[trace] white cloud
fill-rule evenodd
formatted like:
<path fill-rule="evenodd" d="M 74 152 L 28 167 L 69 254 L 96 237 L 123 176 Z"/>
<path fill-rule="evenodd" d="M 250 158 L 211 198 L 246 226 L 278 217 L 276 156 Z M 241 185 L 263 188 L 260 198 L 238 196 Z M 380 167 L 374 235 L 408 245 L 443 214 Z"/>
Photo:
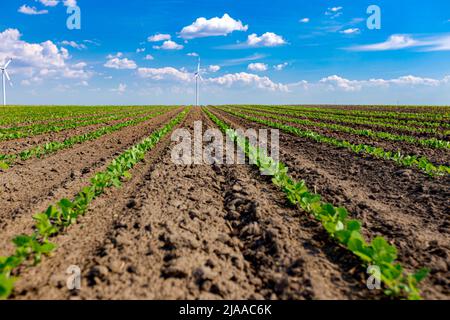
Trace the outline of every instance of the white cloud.
<path fill-rule="evenodd" d="M 87 45 L 76 43 L 78 42 L 65 40 L 60 43 L 60 44 L 65 46 L 69 46 L 76 49 L 80 50 L 88 48 L 85 46 Z"/>
<path fill-rule="evenodd" d="M 182 45 L 178 44 L 175 42 L 171 40 L 167 40 L 166 42 L 165 40 L 161 46 L 153 46 L 154 49 L 161 50 L 181 50 L 185 47 Z"/>
<path fill-rule="evenodd" d="M 234 19 L 225 13 L 222 18 L 216 17 L 209 19 L 202 17 L 199 18 L 194 22 L 190 25 L 183 28 L 180 33 L 180 37 L 184 39 L 191 39 L 204 37 L 217 36 L 225 36 L 235 31 L 248 31 L 248 25 L 243 25 L 243 23 Z"/>
<path fill-rule="evenodd" d="M 48 10 L 37 10 L 36 7 L 30 7 L 26 5 L 22 5 L 18 10 L 19 13 L 21 13 L 29 15 L 38 15 L 47 14 L 48 12 Z"/>
<path fill-rule="evenodd" d="M 214 72 L 212 73 L 218 72 L 221 68 L 220 66 L 216 65 L 211 65 L 208 67 L 208 71 L 210 72 Z"/>
<path fill-rule="evenodd" d="M 228 74 L 224 75 L 220 77 L 206 79 L 205 82 L 213 84 L 225 86 L 229 87 L 237 85 L 248 87 L 255 87 L 259 89 L 267 90 L 272 91 L 279 91 L 288 92 L 288 86 L 280 83 L 273 82 L 270 78 L 266 77 L 261 77 L 257 75 L 244 72 L 240 72 L 242 73 Z"/>
<path fill-rule="evenodd" d="M 14 58 L 15 68 L 15 72 L 24 76 L 30 79 L 34 78 L 36 80 L 44 78 L 75 78 L 86 79 L 93 75 L 91 72 L 84 70 L 85 65 L 76 65 L 67 63 L 70 59 L 69 51 L 63 47 L 59 48 L 50 40 L 40 43 L 29 43 L 22 40 L 19 30 L 15 29 L 8 29 L 0 33 L 0 64 L 4 62 L 8 57 Z"/>
<path fill-rule="evenodd" d="M 59 2 L 59 0 L 39 0 L 39 2 L 43 4 L 45 6 L 53 7 L 57 5 Z"/>
<path fill-rule="evenodd" d="M 145 60 L 154 60 L 154 57 L 152 55 L 148 54 L 147 54 L 144 59 Z"/>
<path fill-rule="evenodd" d="M 145 52 L 146 49 L 144 48 L 138 48 L 137 50 L 136 48 L 136 53 L 140 53 Z"/>
<path fill-rule="evenodd" d="M 257 36 L 257 34 L 253 34 L 249 35 L 246 44 L 250 47 L 273 47 L 280 46 L 286 44 L 286 42 L 283 38 L 283 37 L 274 33 L 270 32 L 267 32 L 260 36 Z"/>
<path fill-rule="evenodd" d="M 330 16 L 331 16 L 332 19 L 336 18 L 342 15 L 342 13 L 343 7 L 339 6 L 338 7 L 334 7 L 328 8 L 326 12 L 325 11 L 325 15 Z"/>
<path fill-rule="evenodd" d="M 113 89 L 112 89 L 109 91 L 116 92 L 121 95 L 124 94 L 127 88 L 127 85 L 122 83 L 120 83 L 118 87 L 119 88 Z"/>
<path fill-rule="evenodd" d="M 340 31 L 340 33 L 345 34 L 347 35 L 360 33 L 360 29 L 358 28 L 350 28 Z"/>
<path fill-rule="evenodd" d="M 281 64 L 275 65 L 273 67 L 276 71 L 280 71 L 284 69 L 284 68 L 288 66 L 288 63 L 286 62 Z"/>
<path fill-rule="evenodd" d="M 247 68 L 251 71 L 260 71 L 258 72 L 266 71 L 268 68 L 267 64 L 261 63 L 250 63 Z"/>
<path fill-rule="evenodd" d="M 358 80 L 351 80 L 343 78 L 337 75 L 333 75 L 320 80 L 319 83 L 325 85 L 332 90 L 342 90 L 348 92 L 352 92 L 359 91 L 364 88 L 371 87 L 388 87 L 392 86 L 415 87 L 419 86 L 436 87 L 445 84 L 449 83 L 450 76 L 447 76 L 442 79 L 436 79 L 421 77 L 410 75 L 400 77 L 392 79 L 380 79 Z"/>
<path fill-rule="evenodd" d="M 419 43 L 410 36 L 408 35 L 392 35 L 386 41 L 379 43 L 367 45 L 357 46 L 352 47 L 349 49 L 356 51 L 380 51 L 395 50 L 407 48 L 417 46 Z"/>
<path fill-rule="evenodd" d="M 310 18 L 303 18 L 299 20 L 299 22 L 304 23 L 309 23 L 310 22 Z"/>
<path fill-rule="evenodd" d="M 119 52 L 115 55 L 108 55 L 107 57 L 107 61 L 104 65 L 104 67 L 109 68 L 121 70 L 124 69 L 136 69 L 137 67 L 136 63 L 132 60 L 130 60 L 126 58 L 122 58 L 123 54 Z"/>
<path fill-rule="evenodd" d="M 334 76 L 329 76 L 320 80 L 319 83 L 329 85 L 330 89 L 336 88 L 341 89 L 345 91 L 357 91 L 361 89 L 361 84 L 357 81 L 352 81 L 341 77 L 336 75 L 332 75 Z"/>
<path fill-rule="evenodd" d="M 171 35 L 169 34 L 156 34 L 147 38 L 148 42 L 158 42 L 167 40 L 171 40 Z"/>
<path fill-rule="evenodd" d="M 75 0 L 64 0 L 64 6 L 70 7 L 74 7 L 77 6 L 77 1 Z"/>
<path fill-rule="evenodd" d="M 187 81 L 192 81 L 193 75 L 183 70 L 179 70 L 175 68 L 171 67 L 164 67 L 162 68 L 139 68 L 137 71 L 139 76 L 143 78 L 149 78 L 153 80 L 173 80 L 186 82 Z"/>
<path fill-rule="evenodd" d="M 198 57 L 199 55 L 197 53 L 193 52 L 192 53 L 188 53 L 187 56 Z"/>
<path fill-rule="evenodd" d="M 412 48 L 420 48 L 420 51 L 430 52 L 431 51 L 450 51 L 450 34 L 446 34 L 426 37 L 416 38 L 410 35 L 397 34 L 395 35 L 391 35 L 386 41 L 378 43 L 373 44 L 353 46 L 346 49 L 356 51 L 381 51 L 398 50 Z"/>

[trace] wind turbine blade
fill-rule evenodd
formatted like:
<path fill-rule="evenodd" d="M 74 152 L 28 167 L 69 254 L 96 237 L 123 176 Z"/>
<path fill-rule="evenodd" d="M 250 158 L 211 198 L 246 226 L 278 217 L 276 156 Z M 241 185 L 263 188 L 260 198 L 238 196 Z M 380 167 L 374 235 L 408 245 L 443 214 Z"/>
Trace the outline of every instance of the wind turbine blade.
<path fill-rule="evenodd" d="M 12 59 L 8 59 L 10 60 L 5 64 L 4 68 L 6 69 L 12 61 Z"/>
<path fill-rule="evenodd" d="M 13 86 L 13 84 L 9 75 L 5 69 L 4 73 L 5 71 L 5 75 L 8 80 L 9 83 L 12 88 Z"/>

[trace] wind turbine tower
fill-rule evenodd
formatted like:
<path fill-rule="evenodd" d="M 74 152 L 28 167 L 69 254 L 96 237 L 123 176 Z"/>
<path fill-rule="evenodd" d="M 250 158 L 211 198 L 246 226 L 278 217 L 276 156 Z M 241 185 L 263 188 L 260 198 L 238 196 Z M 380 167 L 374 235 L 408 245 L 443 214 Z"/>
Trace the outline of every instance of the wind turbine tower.
<path fill-rule="evenodd" d="M 200 66 L 201 62 L 199 57 L 198 61 L 197 72 L 195 73 L 196 87 L 196 105 L 198 108 L 199 104 L 199 94 L 200 96 L 199 87 L 199 83 L 201 79 L 202 81 L 201 73 L 200 75 L 201 70 Z"/>

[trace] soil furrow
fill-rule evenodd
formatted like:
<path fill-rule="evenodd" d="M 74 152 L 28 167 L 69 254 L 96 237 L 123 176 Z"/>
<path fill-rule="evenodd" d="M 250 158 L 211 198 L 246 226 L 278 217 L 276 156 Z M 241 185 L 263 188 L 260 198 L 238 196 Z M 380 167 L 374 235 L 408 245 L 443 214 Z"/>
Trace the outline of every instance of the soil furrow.
<path fill-rule="evenodd" d="M 83 126 L 71 129 L 64 130 L 57 132 L 53 132 L 45 133 L 34 136 L 28 137 L 5 141 L 0 142 L 0 154 L 16 154 L 33 147 L 47 143 L 55 141 L 61 142 L 70 137 L 83 134 L 97 130 L 105 126 L 110 126 L 133 119 L 144 116 L 144 114 L 140 114 L 135 116 L 125 116 L 121 119 L 110 121 L 106 120 L 103 122 L 95 125 Z M 153 113 L 150 109 L 147 114 Z"/>
<path fill-rule="evenodd" d="M 81 189 L 95 173 L 106 167 L 113 158 L 140 141 L 175 115 L 181 109 L 177 109 L 135 126 L 128 127 L 95 140 L 84 143 L 70 149 L 66 149 L 42 159 L 37 159 L 32 162 L 28 162 L 23 166 L 17 165 L 0 175 L 0 184 L 2 188 L 0 195 L 0 203 L 3 210 L 0 214 L 0 225 L 2 229 L 0 240 L 1 255 L 12 249 L 10 241 L 13 236 L 28 231 L 33 224 L 32 214 L 44 210 L 57 199 L 70 198 Z"/>
<path fill-rule="evenodd" d="M 307 126 L 287 121 L 282 121 L 268 117 L 250 114 L 246 115 L 256 116 L 258 118 L 281 123 L 298 128 L 302 130 L 310 130 L 325 136 L 347 141 L 353 144 L 366 144 L 371 146 L 380 147 L 387 151 L 391 151 L 395 152 L 400 150 L 403 154 L 425 156 L 433 163 L 439 165 L 450 165 L 450 149 L 439 149 L 431 148 L 417 144 L 418 145 L 399 141 L 393 141 L 380 139 L 338 131 L 330 129 L 311 126 Z"/>
<path fill-rule="evenodd" d="M 177 165 L 170 160 L 174 144 L 166 140 L 143 164 L 132 170 L 133 178 L 119 190 L 114 189 L 97 199 L 85 217 L 63 235 L 55 239 L 59 246 L 53 257 L 44 260 L 40 266 L 24 271 L 18 283 L 15 298 L 62 299 L 339 299 L 355 299 L 377 297 L 377 293 L 365 289 L 361 270 L 354 259 L 345 251 L 331 243 L 316 224 L 286 205 L 282 194 L 248 165 Z M 82 273 L 82 290 L 69 292 L 65 286 L 67 277 L 66 270 L 71 265 L 80 266 Z M 185 121 L 184 127 L 193 132 L 193 121 L 203 119 L 204 130 L 213 124 L 195 108 Z"/>

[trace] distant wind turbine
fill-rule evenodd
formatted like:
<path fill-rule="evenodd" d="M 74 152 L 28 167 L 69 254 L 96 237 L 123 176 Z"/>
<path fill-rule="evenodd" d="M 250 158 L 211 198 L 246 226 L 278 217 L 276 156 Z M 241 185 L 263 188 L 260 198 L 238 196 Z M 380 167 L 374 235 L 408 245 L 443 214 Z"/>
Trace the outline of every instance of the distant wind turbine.
<path fill-rule="evenodd" d="M 200 96 L 199 88 L 199 84 L 200 80 L 203 80 L 201 76 L 201 70 L 200 66 L 201 62 L 199 57 L 198 61 L 197 72 L 195 73 L 196 87 L 196 105 L 198 108 L 199 104 L 199 94 Z"/>
<path fill-rule="evenodd" d="M 12 61 L 12 59 L 9 59 L 3 67 L 0 67 L 0 69 L 2 73 L 2 77 L 3 95 L 3 105 L 6 106 L 6 81 L 7 79 L 12 87 L 11 77 L 10 79 L 10 77 L 6 69 L 7 69 L 9 65 Z"/>

